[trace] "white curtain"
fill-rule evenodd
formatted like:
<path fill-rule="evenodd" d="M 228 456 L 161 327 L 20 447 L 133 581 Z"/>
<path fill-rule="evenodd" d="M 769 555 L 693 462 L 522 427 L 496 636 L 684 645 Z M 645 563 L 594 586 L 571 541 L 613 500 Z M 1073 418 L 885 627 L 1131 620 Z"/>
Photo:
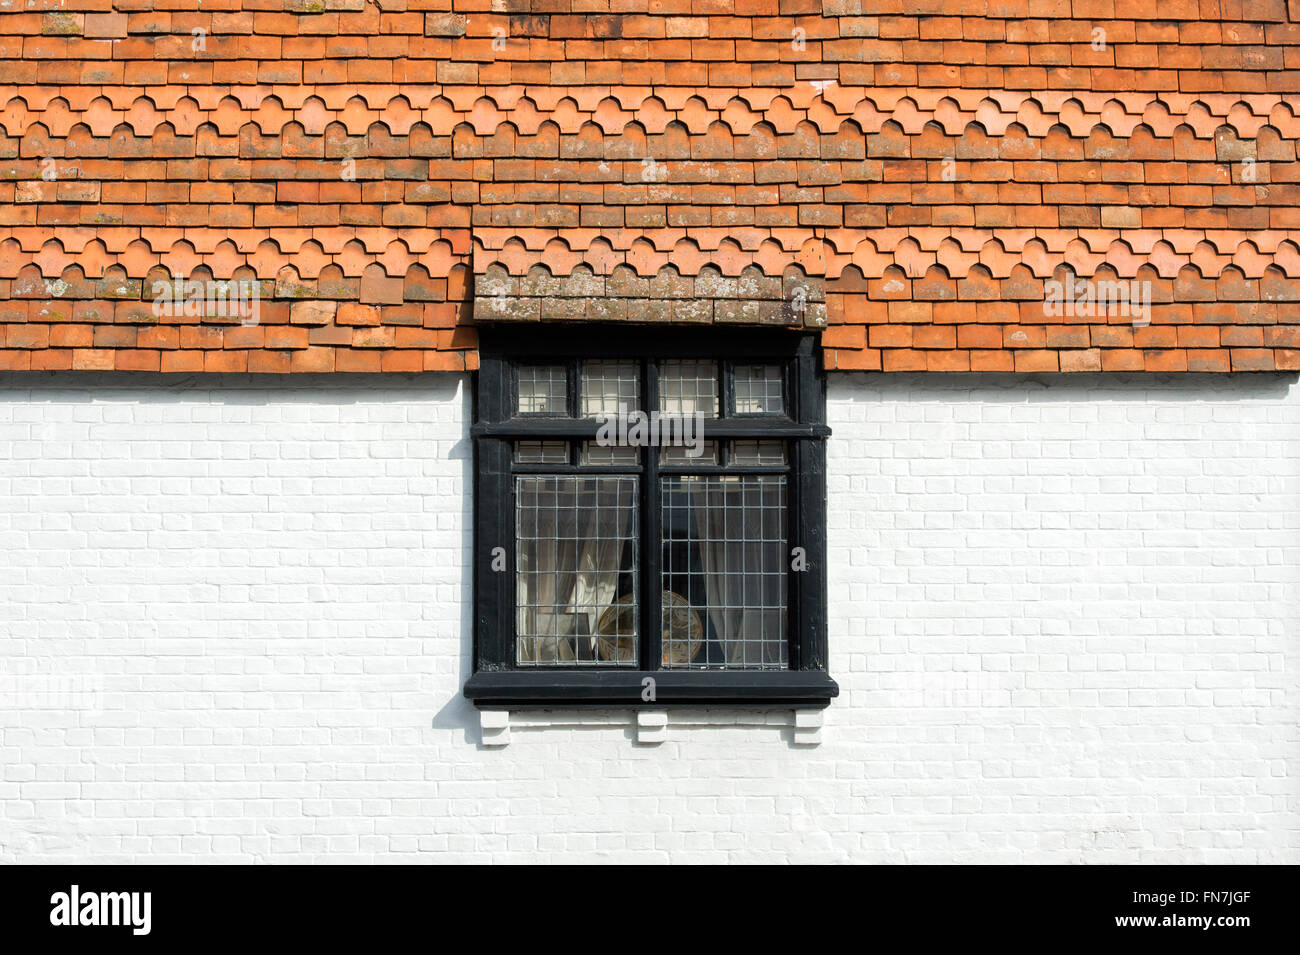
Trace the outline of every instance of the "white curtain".
<path fill-rule="evenodd" d="M 517 606 L 518 662 L 541 664 L 596 662 L 594 639 L 600 616 L 621 594 L 617 593 L 623 558 L 635 511 L 637 483 L 634 477 L 529 476 L 517 479 Z"/>
<path fill-rule="evenodd" d="M 708 600 L 708 615 L 729 666 L 787 666 L 786 620 L 787 560 L 786 489 L 784 477 L 696 477 L 687 480 L 692 488 L 696 526 Z"/>

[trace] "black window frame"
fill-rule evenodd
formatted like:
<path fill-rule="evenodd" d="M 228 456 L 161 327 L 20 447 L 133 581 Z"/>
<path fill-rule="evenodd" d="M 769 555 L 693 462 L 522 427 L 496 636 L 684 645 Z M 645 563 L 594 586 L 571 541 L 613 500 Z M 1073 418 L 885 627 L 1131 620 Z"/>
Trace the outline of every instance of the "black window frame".
<path fill-rule="evenodd" d="M 825 383 L 819 365 L 816 333 L 763 327 L 715 329 L 548 325 L 530 327 L 486 325 L 479 328 L 479 368 L 473 380 L 474 512 L 474 671 L 464 687 L 465 697 L 482 709 L 526 709 L 583 707 L 652 709 L 728 705 L 744 709 L 825 707 L 839 691 L 827 670 L 826 463 Z M 641 361 L 641 395 L 656 399 L 655 359 L 716 359 L 720 375 L 720 415 L 732 413 L 734 396 L 725 363 L 783 365 L 785 414 L 710 418 L 705 439 L 782 439 L 788 448 L 787 483 L 788 544 L 802 548 L 807 569 L 788 571 L 788 669 L 661 669 L 643 651 L 639 667 L 523 666 L 515 664 L 515 536 L 513 443 L 517 440 L 566 439 L 574 445 L 597 436 L 600 420 L 539 414 L 516 415 L 516 369 L 518 365 L 564 363 L 569 369 L 568 411 L 578 414 L 577 371 L 586 359 L 635 359 Z M 646 595 L 659 580 L 661 551 L 657 526 L 659 466 L 654 448 L 642 448 L 638 507 L 641 593 Z M 576 452 L 569 465 L 539 468 L 560 473 L 627 473 L 628 468 L 575 465 Z M 643 611 L 647 630 L 657 632 L 661 619 L 657 600 Z M 768 474 L 775 468 L 755 465 L 739 470 Z M 653 699 L 647 699 L 645 679 L 653 678 Z"/>

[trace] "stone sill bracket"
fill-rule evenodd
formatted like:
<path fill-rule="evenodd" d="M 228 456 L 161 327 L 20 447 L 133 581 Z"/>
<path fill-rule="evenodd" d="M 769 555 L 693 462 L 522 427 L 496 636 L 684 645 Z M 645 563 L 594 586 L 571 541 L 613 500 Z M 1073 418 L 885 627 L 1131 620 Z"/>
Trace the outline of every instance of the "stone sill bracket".
<path fill-rule="evenodd" d="M 801 708 L 787 711 L 793 718 L 783 724 L 793 728 L 793 744 L 801 746 L 817 746 L 822 742 L 823 710 L 819 708 Z M 669 712 L 665 709 L 637 709 L 635 722 L 636 742 L 641 745 L 655 745 L 665 742 L 670 736 Z M 503 709 L 480 709 L 480 724 L 483 746 L 491 748 L 503 748 L 510 743 L 511 711 Z M 746 721 L 738 718 L 732 722 L 725 719 L 716 721 L 715 725 L 739 724 Z"/>

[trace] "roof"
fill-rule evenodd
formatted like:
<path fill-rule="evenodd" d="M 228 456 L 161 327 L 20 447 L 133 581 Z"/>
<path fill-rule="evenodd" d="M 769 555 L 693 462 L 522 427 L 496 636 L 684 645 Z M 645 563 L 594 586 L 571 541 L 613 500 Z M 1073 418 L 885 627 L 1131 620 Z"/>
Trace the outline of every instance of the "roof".
<path fill-rule="evenodd" d="M 474 369 L 477 322 L 587 321 L 798 325 L 822 330 L 827 368 L 875 370 L 1300 370 L 1300 0 L 1010 0 L 667 0 L 307 0 L 284 12 L 252 0 L 172 0 L 156 11 L 151 0 L 8 0 L 0 36 L 0 368 L 195 371 L 401 371 Z M 154 306 L 171 279 L 244 283 L 257 293 L 257 322 L 203 303 L 200 314 Z"/>

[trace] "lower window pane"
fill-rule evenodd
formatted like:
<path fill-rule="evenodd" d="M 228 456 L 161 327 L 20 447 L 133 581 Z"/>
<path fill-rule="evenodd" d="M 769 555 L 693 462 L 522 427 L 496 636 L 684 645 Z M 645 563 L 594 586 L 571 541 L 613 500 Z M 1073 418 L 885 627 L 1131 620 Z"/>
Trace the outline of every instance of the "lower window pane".
<path fill-rule="evenodd" d="M 787 460 L 785 443 L 781 441 L 763 440 L 737 440 L 732 443 L 729 464 L 738 466 L 785 465 Z"/>
<path fill-rule="evenodd" d="M 638 657 L 636 535 L 638 480 L 635 476 L 520 476 L 516 477 L 517 662 L 524 665 L 636 665 Z"/>
<path fill-rule="evenodd" d="M 595 441 L 584 441 L 580 449 L 580 465 L 628 466 L 637 466 L 640 462 L 640 453 L 639 448 L 627 446 L 611 445 L 601 445 Z"/>
<path fill-rule="evenodd" d="M 784 475 L 720 476 L 693 475 L 662 478 L 663 520 L 663 666 L 673 668 L 732 668 L 787 669 L 787 483 Z"/>
<path fill-rule="evenodd" d="M 514 463 L 538 463 L 565 464 L 569 463 L 569 444 L 565 441 L 536 441 L 523 440 L 514 442 Z"/>

